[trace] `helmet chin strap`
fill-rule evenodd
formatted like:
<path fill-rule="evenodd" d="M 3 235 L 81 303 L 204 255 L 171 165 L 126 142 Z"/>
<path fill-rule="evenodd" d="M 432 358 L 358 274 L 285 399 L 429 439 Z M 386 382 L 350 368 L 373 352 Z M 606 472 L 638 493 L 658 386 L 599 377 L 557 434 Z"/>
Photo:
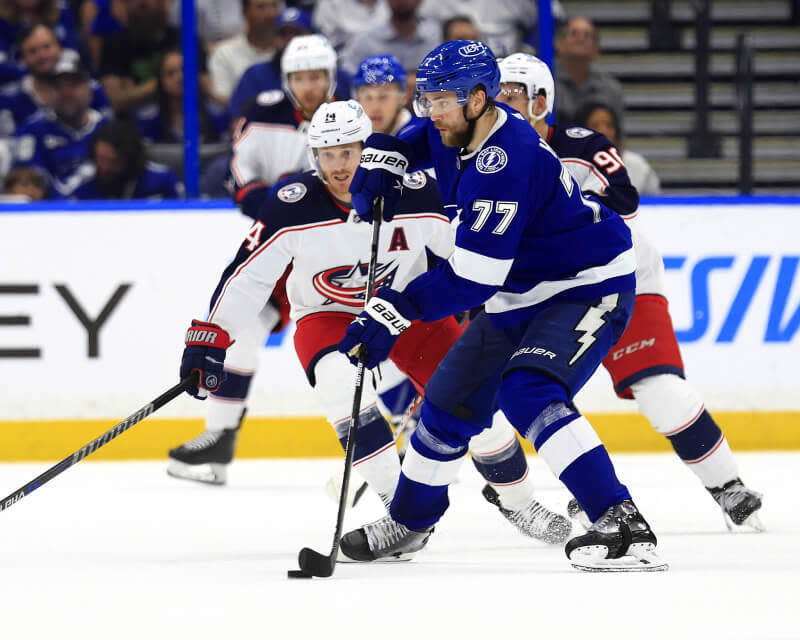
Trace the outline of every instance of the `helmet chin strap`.
<path fill-rule="evenodd" d="M 479 114 L 474 118 L 469 118 L 467 114 L 467 110 L 468 104 L 464 104 L 462 108 L 463 115 L 468 124 L 468 140 L 467 145 L 471 142 L 473 137 L 477 121 L 487 110 L 489 108 L 489 104 L 488 99 L 484 105 Z"/>

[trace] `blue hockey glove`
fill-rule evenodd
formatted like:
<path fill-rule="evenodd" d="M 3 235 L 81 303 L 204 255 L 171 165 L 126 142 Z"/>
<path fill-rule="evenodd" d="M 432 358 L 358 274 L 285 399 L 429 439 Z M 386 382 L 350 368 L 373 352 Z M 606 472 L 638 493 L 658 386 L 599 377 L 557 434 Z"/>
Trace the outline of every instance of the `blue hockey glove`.
<path fill-rule="evenodd" d="M 362 312 L 349 326 L 338 347 L 339 351 L 347 355 L 354 365 L 358 364 L 358 348 L 360 344 L 367 350 L 364 361 L 366 369 L 372 369 L 388 357 L 399 335 L 411 326 L 411 321 L 419 317 L 419 313 L 399 292 L 386 288 L 380 288 L 369 301 Z"/>
<path fill-rule="evenodd" d="M 182 358 L 179 377 L 183 378 L 195 371 L 199 371 L 199 382 L 198 387 L 187 389 L 188 394 L 200 399 L 205 399 L 209 391 L 216 391 L 222 382 L 223 368 L 227 348 L 233 343 L 228 333 L 216 324 L 193 320 L 191 326 L 187 331 L 185 341 L 186 345 Z"/>
<path fill-rule="evenodd" d="M 361 157 L 361 163 L 354 176 L 350 186 L 353 206 L 360 217 L 366 221 L 372 221 L 373 204 L 377 197 L 384 197 L 383 217 L 387 222 L 394 217 L 403 189 L 403 177 L 409 166 L 410 156 L 410 148 L 407 143 L 395 137 L 386 134 L 374 133 L 367 138 Z"/>
<path fill-rule="evenodd" d="M 234 198 L 235 202 L 243 214 L 253 219 L 258 220 L 261 207 L 269 194 L 270 188 L 265 182 L 253 181 L 237 190 Z"/>

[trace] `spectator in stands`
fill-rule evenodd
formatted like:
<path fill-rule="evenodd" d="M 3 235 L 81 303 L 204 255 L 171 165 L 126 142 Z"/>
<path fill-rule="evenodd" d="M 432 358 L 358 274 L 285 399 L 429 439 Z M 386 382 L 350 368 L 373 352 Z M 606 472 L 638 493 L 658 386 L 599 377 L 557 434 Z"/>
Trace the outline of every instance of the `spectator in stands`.
<path fill-rule="evenodd" d="M 88 153 L 89 141 L 106 120 L 102 114 L 90 107 L 91 91 L 88 74 L 79 61 L 73 57 L 61 57 L 50 76 L 51 85 L 46 93 L 45 99 L 49 108 L 39 110 L 17 131 L 14 166 L 31 166 L 41 170 L 50 183 L 49 197 L 68 197 L 81 181 Z"/>
<path fill-rule="evenodd" d="M 154 102 L 156 98 L 158 70 L 163 55 L 168 51 L 181 46 L 180 31 L 167 23 L 167 0 L 125 0 L 127 11 L 127 26 L 121 32 L 103 38 L 99 75 L 116 114 L 127 114 L 131 108 Z M 200 85 L 206 93 L 210 93 L 210 83 L 205 72 L 205 55 L 199 55 Z"/>
<path fill-rule="evenodd" d="M 215 94 L 227 104 L 243 73 L 255 63 L 271 61 L 275 53 L 275 23 L 280 11 L 280 0 L 241 0 L 242 10 L 246 25 L 242 32 L 218 45 L 210 56 L 208 65 L 212 86 Z"/>
<path fill-rule="evenodd" d="M 272 60 L 255 64 L 245 71 L 238 83 L 231 97 L 229 108 L 231 116 L 235 119 L 242 115 L 247 107 L 256 97 L 259 93 L 282 88 L 280 65 L 281 56 L 286 46 L 291 39 L 299 35 L 308 35 L 312 33 L 311 18 L 307 12 L 294 8 L 282 10 L 276 21 L 276 32 L 275 39 L 276 53 Z M 337 78 L 339 91 L 345 90 L 349 98 L 349 77 L 339 73 Z"/>
<path fill-rule="evenodd" d="M 386 0 L 318 0 L 313 13 L 313 24 L 317 31 L 325 35 L 337 51 L 341 52 L 344 45 L 365 29 L 374 24 L 382 24 L 387 22 L 390 16 L 390 12 Z"/>
<path fill-rule="evenodd" d="M 73 197 L 79 199 L 168 199 L 183 198 L 184 188 L 174 173 L 165 166 L 148 161 L 144 142 L 132 124 L 124 121 L 109 122 L 101 128 L 91 142 L 89 155 L 91 163 L 86 180 L 73 192 Z"/>
<path fill-rule="evenodd" d="M 127 24 L 127 7 L 126 0 L 85 0 L 80 6 L 80 19 L 82 36 L 90 55 L 95 68 L 99 65 L 103 38 L 123 30 Z M 180 0 L 175 2 L 180 7 Z"/>
<path fill-rule="evenodd" d="M 45 177 L 38 170 L 28 167 L 18 167 L 13 169 L 4 177 L 3 182 L 2 201 L 38 201 L 44 199 L 47 191 L 47 185 Z"/>
<path fill-rule="evenodd" d="M 57 0 L 4 0 L 0 5 L 0 51 L 3 55 L 0 65 L 0 80 L 6 81 L 20 77 L 25 73 L 17 67 L 20 59 L 17 41 L 20 31 L 27 26 L 40 23 L 50 26 L 62 47 L 80 52 L 80 43 L 78 27 L 72 10 L 64 3 Z"/>
<path fill-rule="evenodd" d="M 442 25 L 442 38 L 443 42 L 454 40 L 481 40 L 479 31 L 470 17 L 466 15 L 455 15 L 445 21 Z"/>
<path fill-rule="evenodd" d="M 51 28 L 41 23 L 22 29 L 19 38 L 19 45 L 23 62 L 30 73 L 19 81 L 9 84 L 0 91 L 0 136 L 12 136 L 23 123 L 39 109 L 46 106 L 45 95 L 51 86 L 50 75 L 59 60 L 63 58 L 77 60 L 77 54 L 71 50 L 63 50 L 57 40 Z M 102 86 L 95 79 L 89 79 L 91 94 L 91 107 L 106 116 L 111 114 L 110 102 Z"/>
<path fill-rule="evenodd" d="M 136 115 L 136 124 L 140 134 L 148 143 L 182 143 L 184 138 L 183 79 L 183 56 L 181 50 L 171 50 L 163 56 L 159 70 L 156 103 L 139 109 Z M 201 143 L 211 143 L 219 141 L 228 129 L 229 121 L 226 111 L 221 108 L 208 99 L 201 98 L 198 112 Z"/>
<path fill-rule="evenodd" d="M 616 147 L 620 153 L 632 183 L 640 194 L 647 195 L 661 194 L 660 180 L 646 159 L 640 154 L 625 148 L 621 127 L 613 109 L 603 102 L 590 102 L 583 105 L 576 115 L 576 123 L 589 129 L 597 131 L 605 135 Z"/>
<path fill-rule="evenodd" d="M 586 103 L 592 101 L 603 101 L 613 109 L 618 121 L 622 124 L 624 112 L 623 88 L 620 82 L 609 74 L 593 69 L 593 62 L 599 54 L 599 45 L 596 30 L 592 22 L 585 17 L 573 17 L 559 28 L 555 44 L 558 57 L 556 68 L 556 120 L 563 124 L 575 123 L 577 111 Z"/>
<path fill-rule="evenodd" d="M 506 56 L 519 50 L 524 36 L 537 25 L 538 13 L 537 2 L 529 0 L 425 0 L 420 7 L 418 15 L 442 25 L 452 17 L 461 15 L 469 17 L 473 24 L 479 26 L 482 38 L 498 57 Z M 564 12 L 558 0 L 552 0 L 554 17 Z"/>
<path fill-rule="evenodd" d="M 418 14 L 418 8 L 422 0 L 387 0 L 391 13 L 388 19 L 366 27 L 346 44 L 341 53 L 341 64 L 348 73 L 354 73 L 361 61 L 368 57 L 390 53 L 397 57 L 407 71 L 415 72 L 423 58 L 441 42 L 440 23 L 421 19 Z"/>

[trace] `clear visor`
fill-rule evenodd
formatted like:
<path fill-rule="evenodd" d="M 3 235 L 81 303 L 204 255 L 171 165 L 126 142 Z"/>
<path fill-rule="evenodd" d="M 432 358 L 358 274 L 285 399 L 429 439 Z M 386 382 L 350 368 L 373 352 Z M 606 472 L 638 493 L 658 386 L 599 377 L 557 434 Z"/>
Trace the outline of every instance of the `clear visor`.
<path fill-rule="evenodd" d="M 417 116 L 423 118 L 435 116 L 444 114 L 459 108 L 467 102 L 467 98 L 459 99 L 455 91 L 441 91 L 443 92 L 416 93 L 414 101 L 414 111 Z"/>

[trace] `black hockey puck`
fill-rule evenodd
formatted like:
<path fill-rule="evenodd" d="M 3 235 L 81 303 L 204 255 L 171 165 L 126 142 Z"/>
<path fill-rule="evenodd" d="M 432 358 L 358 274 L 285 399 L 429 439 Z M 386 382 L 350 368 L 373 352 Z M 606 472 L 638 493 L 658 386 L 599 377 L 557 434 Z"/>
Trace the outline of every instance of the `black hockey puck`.
<path fill-rule="evenodd" d="M 310 578 L 314 577 L 310 574 L 305 573 L 301 570 L 287 570 L 287 577 L 293 579 Z"/>

